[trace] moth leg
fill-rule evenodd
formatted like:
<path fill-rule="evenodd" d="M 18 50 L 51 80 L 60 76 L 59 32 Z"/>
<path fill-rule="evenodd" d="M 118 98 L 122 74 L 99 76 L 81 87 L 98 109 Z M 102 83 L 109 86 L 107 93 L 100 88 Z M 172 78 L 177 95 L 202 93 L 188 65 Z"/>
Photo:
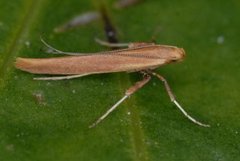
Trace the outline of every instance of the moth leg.
<path fill-rule="evenodd" d="M 144 75 L 144 76 L 143 80 L 136 82 L 135 85 L 134 85 L 127 90 L 126 91 L 124 96 L 115 104 L 108 110 L 95 122 L 91 125 L 90 124 L 89 128 L 93 128 L 94 127 L 107 117 L 111 112 L 115 110 L 118 106 L 119 105 L 126 99 L 132 95 L 134 93 L 141 88 L 147 83 L 149 82 L 151 78 L 150 75 Z"/>
<path fill-rule="evenodd" d="M 111 43 L 101 40 L 97 38 L 95 38 L 95 41 L 99 44 L 103 46 L 112 47 L 128 47 L 129 45 L 129 43 Z"/>
<path fill-rule="evenodd" d="M 81 53 L 67 52 L 59 50 L 53 47 L 45 41 L 44 41 L 42 37 L 40 37 L 41 42 L 49 49 L 46 51 L 47 53 L 56 54 L 71 55 L 71 56 L 82 55 L 87 55 L 83 53 Z"/>
<path fill-rule="evenodd" d="M 202 123 L 198 121 L 189 115 L 181 106 L 176 100 L 175 97 L 172 92 L 169 85 L 168 84 L 165 78 L 158 74 L 154 72 L 150 71 L 151 72 L 153 76 L 155 76 L 161 80 L 164 84 L 166 90 L 171 100 L 178 108 L 186 117 L 194 123 L 201 126 L 206 127 L 210 127 L 210 125 Z"/>
<path fill-rule="evenodd" d="M 72 79 L 82 77 L 90 74 L 81 74 L 79 75 L 74 75 L 60 76 L 45 77 L 40 77 L 32 78 L 35 80 L 57 80 Z"/>

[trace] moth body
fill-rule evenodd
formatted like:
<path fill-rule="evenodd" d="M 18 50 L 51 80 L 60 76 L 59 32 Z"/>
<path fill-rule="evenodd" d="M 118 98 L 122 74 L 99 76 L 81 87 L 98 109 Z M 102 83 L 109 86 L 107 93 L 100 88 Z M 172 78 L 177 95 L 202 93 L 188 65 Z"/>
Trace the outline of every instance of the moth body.
<path fill-rule="evenodd" d="M 120 50 L 103 52 L 95 53 L 87 55 L 87 54 L 77 56 L 67 56 L 52 58 L 17 58 L 15 65 L 18 69 L 32 73 L 37 74 L 65 75 L 84 74 L 109 73 L 115 72 L 132 71 L 138 71 L 146 69 L 153 69 L 160 66 L 176 61 L 182 60 L 185 55 L 185 53 L 183 49 L 171 46 L 159 45 L 148 45 L 150 46 L 134 47 Z"/>

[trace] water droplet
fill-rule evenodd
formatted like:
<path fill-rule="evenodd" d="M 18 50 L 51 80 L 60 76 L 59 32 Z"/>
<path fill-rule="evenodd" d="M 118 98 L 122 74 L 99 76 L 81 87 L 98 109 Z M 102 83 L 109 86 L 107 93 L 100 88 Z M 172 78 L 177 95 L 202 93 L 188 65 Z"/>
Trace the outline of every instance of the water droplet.
<path fill-rule="evenodd" d="M 74 90 L 73 88 L 72 93 L 75 94 L 76 92 L 75 88 Z"/>
<path fill-rule="evenodd" d="M 221 35 L 217 37 L 217 43 L 219 44 L 223 44 L 225 39 L 224 40 L 224 36 L 222 35 Z"/>

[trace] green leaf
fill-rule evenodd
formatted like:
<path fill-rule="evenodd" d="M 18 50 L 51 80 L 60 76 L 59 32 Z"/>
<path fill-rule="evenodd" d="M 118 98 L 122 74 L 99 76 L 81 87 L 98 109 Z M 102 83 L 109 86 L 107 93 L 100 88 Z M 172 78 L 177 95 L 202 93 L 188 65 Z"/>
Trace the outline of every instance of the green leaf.
<path fill-rule="evenodd" d="M 240 2 L 232 0 L 228 1 L 166 1 L 145 1 L 129 8 L 118 10 L 113 8 L 113 1 L 105 1 L 111 19 L 118 32 L 120 41 L 124 42 L 135 41 L 150 41 L 154 34 L 158 43 L 182 47 L 187 51 L 187 56 L 184 62 L 167 65 L 156 70 L 165 76 L 178 100 L 189 113 L 197 119 L 210 124 L 210 128 L 199 127 L 186 119 L 170 101 L 161 82 L 155 78 L 147 85 L 122 104 L 107 118 L 95 128 L 88 130 L 88 126 L 124 95 L 125 90 L 141 78 L 139 73 L 118 73 L 94 75 L 72 80 L 54 81 L 36 81 L 32 79 L 35 75 L 23 72 L 14 68 L 15 57 L 53 57 L 41 50 L 43 46 L 39 39 L 40 34 L 51 44 L 59 49 L 64 51 L 95 52 L 107 50 L 94 42 L 95 37 L 104 38 L 103 24 L 100 20 L 61 34 L 54 34 L 53 29 L 77 15 L 89 11 L 96 10 L 100 3 L 96 0 L 92 2 L 88 1 L 24 0 L 8 1 L 0 0 L 0 127 L 0 161 L 63 161 L 67 160 L 108 161 L 146 161 L 150 160 L 177 161 L 193 160 L 198 161 L 225 161 L 240 160 L 239 152 L 240 148 L 239 140 L 240 130 L 240 94 L 239 90 L 240 70 L 239 60 L 240 22 L 238 16 L 240 12 Z"/>

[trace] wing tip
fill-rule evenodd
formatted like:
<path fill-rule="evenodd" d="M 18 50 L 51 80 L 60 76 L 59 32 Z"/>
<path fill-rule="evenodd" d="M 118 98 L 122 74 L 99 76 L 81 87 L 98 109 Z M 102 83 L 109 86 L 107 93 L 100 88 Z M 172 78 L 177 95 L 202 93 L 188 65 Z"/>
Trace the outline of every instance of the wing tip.
<path fill-rule="evenodd" d="M 26 64 L 25 58 L 17 57 L 15 62 L 14 63 L 15 67 L 18 69 L 22 69 Z"/>
<path fill-rule="evenodd" d="M 20 70 L 30 72 L 29 68 L 30 69 L 32 65 L 32 64 L 30 59 L 26 58 L 17 57 L 15 62 L 14 63 L 15 68 L 20 69 Z"/>

